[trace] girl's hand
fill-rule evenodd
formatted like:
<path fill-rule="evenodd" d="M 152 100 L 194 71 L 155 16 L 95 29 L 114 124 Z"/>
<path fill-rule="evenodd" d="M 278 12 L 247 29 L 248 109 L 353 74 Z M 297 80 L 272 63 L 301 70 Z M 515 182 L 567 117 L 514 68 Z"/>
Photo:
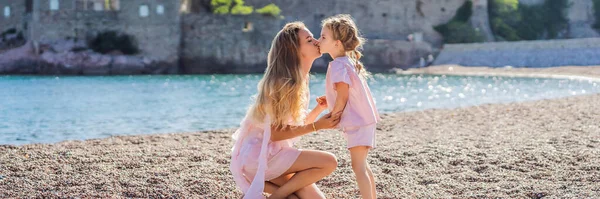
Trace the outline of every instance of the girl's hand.
<path fill-rule="evenodd" d="M 318 107 L 324 109 L 328 108 L 326 97 L 327 96 L 319 96 L 321 97 L 317 97 L 316 100 L 318 104 Z"/>

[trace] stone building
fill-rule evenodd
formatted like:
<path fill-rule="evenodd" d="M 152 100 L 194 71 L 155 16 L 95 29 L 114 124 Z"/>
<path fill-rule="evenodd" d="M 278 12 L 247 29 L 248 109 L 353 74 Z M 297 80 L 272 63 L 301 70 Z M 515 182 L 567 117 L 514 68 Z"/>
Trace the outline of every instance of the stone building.
<path fill-rule="evenodd" d="M 453 17 L 456 11 L 466 0 L 381 0 L 367 1 L 345 0 L 323 1 L 273 0 L 246 0 L 245 4 L 259 8 L 273 2 L 281 8 L 281 17 L 264 16 L 255 14 L 245 16 L 233 15 L 215 15 L 210 12 L 210 0 L 0 0 L 0 8 L 3 14 L 0 21 L 0 31 L 11 29 L 21 32 L 27 40 L 43 43 L 50 43 L 67 39 L 74 39 L 84 41 L 103 31 L 113 30 L 135 36 L 141 52 L 138 56 L 157 61 L 162 65 L 169 66 L 171 73 L 241 73 L 262 72 L 266 64 L 267 52 L 274 35 L 288 21 L 303 21 L 317 37 L 320 33 L 320 21 L 329 16 L 345 13 L 353 15 L 362 33 L 368 40 L 364 48 L 364 63 L 371 71 L 385 71 L 396 67 L 405 68 L 418 64 L 419 59 L 436 53 L 442 45 L 442 38 L 432 27 L 445 23 Z M 590 37 L 597 36 L 596 32 L 590 31 L 591 15 L 591 0 L 573 0 L 574 4 L 569 11 L 571 37 Z M 487 0 L 473 0 L 473 15 L 470 21 L 473 26 L 483 31 L 487 41 L 493 41 L 488 21 Z M 326 59 L 320 59 L 315 64 L 315 69 L 323 71 L 326 64 Z M 541 3 L 543 0 L 522 1 L 528 4 Z M 414 39 L 408 41 L 408 36 Z"/>

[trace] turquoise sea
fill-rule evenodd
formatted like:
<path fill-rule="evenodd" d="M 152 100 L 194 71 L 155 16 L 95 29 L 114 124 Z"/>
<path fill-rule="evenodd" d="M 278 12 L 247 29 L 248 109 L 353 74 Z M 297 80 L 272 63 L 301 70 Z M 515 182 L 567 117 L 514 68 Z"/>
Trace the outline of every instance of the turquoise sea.
<path fill-rule="evenodd" d="M 66 140 L 78 140 L 107 137 L 113 135 L 123 135 L 192 132 L 236 127 L 244 115 L 252 97 L 256 92 L 256 85 L 262 75 L 192 75 L 170 76 L 97 76 L 93 77 L 71 76 L 0 76 L 0 144 L 53 143 Z M 521 78 L 412 75 L 376 74 L 368 81 L 380 112 L 415 111 L 434 108 L 451 108 L 477 105 L 488 103 L 502 103 L 553 98 L 584 94 L 600 93 L 600 86 L 597 82 L 573 80 Z M 311 75 L 311 108 L 315 105 L 314 98 L 324 94 L 324 74 Z"/>

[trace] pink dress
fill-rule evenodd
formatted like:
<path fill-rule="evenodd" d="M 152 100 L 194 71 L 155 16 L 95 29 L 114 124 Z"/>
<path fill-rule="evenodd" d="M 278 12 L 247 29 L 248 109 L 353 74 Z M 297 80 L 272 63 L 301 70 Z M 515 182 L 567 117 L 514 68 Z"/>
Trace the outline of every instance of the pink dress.
<path fill-rule="evenodd" d="M 258 124 L 247 117 L 242 120 L 240 128 L 232 135 L 235 142 L 231 153 L 232 158 L 230 168 L 236 183 L 244 194 L 244 199 L 264 198 L 263 193 L 265 181 L 269 181 L 282 175 L 289 169 L 296 160 L 300 154 L 300 150 L 293 148 L 294 143 L 298 141 L 300 137 L 274 142 L 270 141 L 271 131 L 271 126 L 270 119 L 266 118 L 264 124 Z M 308 91 L 305 96 L 305 110 L 308 108 L 309 94 Z"/>
<path fill-rule="evenodd" d="M 348 143 L 348 149 L 357 146 L 367 146 L 374 147 L 375 143 L 375 125 L 380 119 L 376 106 L 369 87 L 366 81 L 359 76 L 352 60 L 346 56 L 342 56 L 334 59 L 329 65 L 326 76 L 326 95 L 329 111 L 333 110 L 337 96 L 337 92 L 335 89 L 335 83 L 342 82 L 349 85 L 349 97 L 345 108 L 342 114 L 339 126 L 343 131 Z"/>

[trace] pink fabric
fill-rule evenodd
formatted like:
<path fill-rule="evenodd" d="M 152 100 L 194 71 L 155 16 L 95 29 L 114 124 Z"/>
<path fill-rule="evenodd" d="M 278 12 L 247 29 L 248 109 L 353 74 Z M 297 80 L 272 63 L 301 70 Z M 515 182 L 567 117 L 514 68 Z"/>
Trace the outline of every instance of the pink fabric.
<path fill-rule="evenodd" d="M 301 152 L 300 150 L 292 147 L 282 147 L 275 153 L 269 153 L 267 157 L 267 168 L 268 168 L 265 172 L 265 181 L 270 181 L 281 176 L 292 166 L 295 161 L 299 156 Z M 258 160 L 253 158 L 249 158 L 243 168 L 243 173 L 247 179 L 252 180 L 255 176 L 258 170 Z M 249 153 L 249 157 L 258 157 L 258 150 Z M 274 152 L 275 150 L 270 149 Z"/>
<path fill-rule="evenodd" d="M 232 149 L 230 169 L 236 183 L 244 194 L 244 199 L 252 199 L 265 198 L 263 195 L 265 181 L 278 177 L 288 170 L 300 154 L 299 150 L 293 148 L 294 143 L 300 139 L 299 137 L 275 142 L 270 142 L 271 130 L 271 119 L 267 116 L 263 124 L 257 124 L 246 116 L 242 121 L 239 129 L 233 134 L 234 144 Z M 309 93 L 307 91 L 304 101 L 304 108 L 308 108 Z"/>
<path fill-rule="evenodd" d="M 335 89 L 335 83 L 342 82 L 349 85 L 349 97 L 345 108 L 342 114 L 338 127 L 342 128 L 349 127 L 361 127 L 377 123 L 380 119 L 379 114 L 376 108 L 374 100 L 366 81 L 357 74 L 354 64 L 347 56 L 339 57 L 330 62 L 329 65 L 326 76 L 326 97 L 329 111 L 333 110 L 337 96 L 337 92 Z"/>
<path fill-rule="evenodd" d="M 343 129 L 344 133 L 343 133 L 345 138 L 347 142 L 347 148 L 349 149 L 358 146 L 367 146 L 371 148 L 375 148 L 376 139 L 375 138 L 376 123 L 370 125 L 359 127 L 351 127 L 345 128 Z"/>

